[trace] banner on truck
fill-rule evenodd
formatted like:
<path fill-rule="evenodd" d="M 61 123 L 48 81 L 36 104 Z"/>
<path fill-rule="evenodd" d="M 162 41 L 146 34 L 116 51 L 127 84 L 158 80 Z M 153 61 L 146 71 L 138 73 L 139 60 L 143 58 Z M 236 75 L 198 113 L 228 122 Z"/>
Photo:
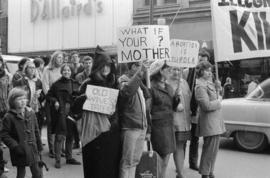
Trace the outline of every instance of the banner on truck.
<path fill-rule="evenodd" d="M 168 60 L 170 57 L 170 46 L 169 27 L 164 25 L 148 25 L 144 26 L 142 25 L 140 26 L 134 26 L 119 28 L 118 31 L 117 50 L 118 48 L 118 62 L 121 63 L 137 62 L 147 60 L 153 61 L 158 60 Z"/>
<path fill-rule="evenodd" d="M 110 115 L 114 113 L 117 101 L 119 90 L 104 87 L 100 87 L 91 85 L 87 85 L 86 93 L 87 97 L 87 98 L 83 106 L 83 109 L 86 110 L 101 113 Z"/>
<path fill-rule="evenodd" d="M 170 49 L 171 47 L 171 58 L 167 61 L 168 65 L 179 67 L 187 67 L 189 68 L 196 67 L 196 66 L 198 62 L 198 56 L 200 45 L 198 41 L 194 41 L 177 39 L 172 39 Z"/>
<path fill-rule="evenodd" d="M 269 9 L 270 5 L 270 0 L 260 1 L 249 1 L 215 0 L 211 0 L 211 5 L 213 36 L 215 59 L 218 63 L 219 61 L 236 60 L 260 57 L 269 57 L 270 55 L 270 11 Z"/>

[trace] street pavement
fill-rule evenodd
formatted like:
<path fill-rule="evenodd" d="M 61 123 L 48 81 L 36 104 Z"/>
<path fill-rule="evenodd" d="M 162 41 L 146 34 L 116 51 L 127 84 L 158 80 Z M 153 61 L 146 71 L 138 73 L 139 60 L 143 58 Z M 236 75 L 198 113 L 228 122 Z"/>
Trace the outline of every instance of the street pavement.
<path fill-rule="evenodd" d="M 216 164 L 215 171 L 216 178 L 270 178 L 270 148 L 264 152 L 259 154 L 252 153 L 248 153 L 238 150 L 234 145 L 232 139 L 222 139 L 220 149 L 217 160 Z M 83 172 L 82 165 L 69 165 L 65 164 L 65 158 L 62 159 L 62 165 L 61 169 L 54 168 L 54 159 L 48 157 L 48 149 L 45 129 L 43 129 L 42 136 L 43 143 L 46 143 L 44 147 L 43 155 L 43 159 L 49 167 L 49 171 L 47 172 L 43 168 L 44 178 L 83 178 Z M 9 157 L 9 152 L 7 147 L 4 151 L 4 158 L 8 160 L 8 164 L 6 166 L 11 170 L 6 174 L 10 178 L 16 178 L 16 170 L 11 164 Z M 187 178 L 198 178 L 202 177 L 197 172 L 192 170 L 188 168 L 188 154 L 185 163 L 185 168 L 184 172 Z M 175 168 L 172 157 L 170 159 L 166 178 L 175 178 L 176 176 Z M 79 148 L 73 151 L 74 158 L 82 162 L 82 157 Z M 31 178 L 31 174 L 28 167 L 27 172 L 26 178 Z M 200 148 L 199 152 L 201 152 L 202 140 L 200 138 Z M 188 152 L 188 146 L 187 148 L 187 154 Z"/>

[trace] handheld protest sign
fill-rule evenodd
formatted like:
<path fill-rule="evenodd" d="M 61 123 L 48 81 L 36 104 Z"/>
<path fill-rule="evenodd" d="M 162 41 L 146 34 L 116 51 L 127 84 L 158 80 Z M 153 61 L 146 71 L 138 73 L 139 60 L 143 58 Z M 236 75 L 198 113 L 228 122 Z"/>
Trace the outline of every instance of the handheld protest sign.
<path fill-rule="evenodd" d="M 159 60 L 169 60 L 170 56 L 170 46 L 169 27 L 164 25 L 140 25 L 142 26 L 137 26 L 123 27 L 118 29 L 118 38 L 117 42 L 118 58 L 118 63 L 140 62 L 146 60 L 152 61 Z"/>
<path fill-rule="evenodd" d="M 170 42 L 171 53 L 171 57 L 167 62 L 167 64 L 171 66 L 184 67 L 191 68 L 196 66 L 198 62 L 198 55 L 200 46 L 198 41 L 194 41 L 177 39 L 172 39 Z"/>
<path fill-rule="evenodd" d="M 115 111 L 117 101 L 119 90 L 103 87 L 96 86 L 92 85 L 87 85 L 86 93 L 87 97 L 87 99 L 84 104 L 83 107 L 84 110 L 86 110 L 101 113 L 110 115 L 114 113 Z"/>

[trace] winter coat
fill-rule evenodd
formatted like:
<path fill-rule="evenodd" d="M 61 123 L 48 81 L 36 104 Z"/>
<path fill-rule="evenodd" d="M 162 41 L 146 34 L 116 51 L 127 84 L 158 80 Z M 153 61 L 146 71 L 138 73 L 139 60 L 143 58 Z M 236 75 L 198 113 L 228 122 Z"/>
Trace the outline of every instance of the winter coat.
<path fill-rule="evenodd" d="M 188 83 L 184 79 L 180 79 L 180 83 L 179 86 L 180 88 L 179 93 L 175 93 L 180 97 L 180 102 L 177 107 L 175 112 L 174 113 L 174 125 L 175 131 L 179 131 L 182 132 L 186 131 L 190 131 L 191 127 L 191 112 L 190 108 L 191 94 Z M 173 88 L 175 92 L 178 86 L 178 80 L 168 80 L 168 82 Z"/>
<path fill-rule="evenodd" d="M 11 89 L 11 78 L 7 75 L 5 74 L 4 76 L 0 78 L 0 119 L 2 119 L 3 115 L 7 112 L 8 108 L 8 104 L 7 102 L 9 90 Z"/>
<path fill-rule="evenodd" d="M 20 115 L 14 110 L 9 110 L 4 117 L 3 124 L 3 128 L 0 134 L 4 143 L 9 147 L 11 160 L 13 166 L 29 166 L 39 161 L 40 159 L 39 154 L 42 150 L 42 145 L 36 117 L 35 113 L 32 109 L 27 107 L 25 110 L 25 115 L 24 117 Z"/>
<path fill-rule="evenodd" d="M 143 129 L 147 128 L 147 116 L 146 112 L 147 108 L 146 107 L 147 105 L 145 101 L 149 98 L 150 98 L 150 94 L 148 90 L 143 84 L 140 77 L 138 76 L 134 76 L 131 78 L 125 75 L 122 75 L 118 80 L 120 85 L 119 104 L 119 117 L 122 130 L 123 129 Z M 143 94 L 144 99 L 144 103 L 142 103 L 142 98 L 141 100 L 140 95 L 139 90 L 141 90 Z M 143 106 L 145 107 L 145 111 L 143 110 Z"/>
<path fill-rule="evenodd" d="M 49 103 L 52 107 L 52 133 L 64 135 L 66 135 L 70 128 L 67 127 L 67 121 L 66 123 L 67 116 L 72 113 L 70 113 L 70 107 L 73 105 L 75 93 L 77 92 L 79 87 L 79 83 L 78 83 L 72 79 L 67 79 L 63 77 L 61 77 L 61 78 L 54 83 L 53 83 L 46 96 L 46 98 Z M 57 101 L 59 104 L 59 108 L 57 111 L 54 106 Z"/>
<path fill-rule="evenodd" d="M 175 150 L 175 136 L 173 122 L 173 114 L 174 108 L 178 103 L 174 94 L 173 90 L 171 86 L 167 84 L 165 84 L 165 88 L 161 88 L 157 83 L 152 82 L 151 85 L 151 117 L 152 121 L 151 130 L 151 140 L 153 147 L 153 149 L 159 153 L 159 155 L 163 157 L 164 156 L 174 152 Z"/>
<path fill-rule="evenodd" d="M 196 80 L 195 92 L 195 96 L 198 103 L 199 109 L 198 113 L 199 117 L 197 128 L 197 135 L 206 137 L 207 136 L 219 135 L 225 132 L 225 127 L 223 119 L 221 113 L 221 103 L 218 99 L 216 89 L 213 83 L 208 81 L 204 81 L 200 79 Z"/>

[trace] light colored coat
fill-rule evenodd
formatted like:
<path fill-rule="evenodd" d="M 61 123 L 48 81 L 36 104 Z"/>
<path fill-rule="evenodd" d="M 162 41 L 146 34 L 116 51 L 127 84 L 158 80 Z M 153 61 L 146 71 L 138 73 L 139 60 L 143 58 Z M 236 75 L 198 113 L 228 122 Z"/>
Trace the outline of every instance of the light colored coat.
<path fill-rule="evenodd" d="M 225 127 L 223 119 L 221 113 L 221 103 L 218 99 L 216 89 L 213 83 L 208 81 L 204 81 L 201 79 L 197 79 L 196 81 L 195 92 L 195 96 L 198 103 L 199 109 L 199 119 L 197 127 L 197 135 L 205 137 L 206 136 L 210 136 L 217 135 L 221 134 L 225 132 Z"/>
<path fill-rule="evenodd" d="M 179 93 L 176 94 L 179 95 L 180 99 L 180 103 L 178 105 L 176 113 L 175 111 L 174 114 L 174 127 L 175 131 L 179 131 L 182 132 L 186 131 L 190 131 L 191 127 L 191 113 L 190 108 L 191 92 L 188 84 L 186 80 L 184 79 L 180 79 L 180 83 L 179 87 L 180 87 Z M 176 92 L 178 85 L 178 80 L 168 80 L 168 84 L 170 84 L 175 92 Z M 181 106 L 181 107 L 178 106 L 182 105 Z"/>

